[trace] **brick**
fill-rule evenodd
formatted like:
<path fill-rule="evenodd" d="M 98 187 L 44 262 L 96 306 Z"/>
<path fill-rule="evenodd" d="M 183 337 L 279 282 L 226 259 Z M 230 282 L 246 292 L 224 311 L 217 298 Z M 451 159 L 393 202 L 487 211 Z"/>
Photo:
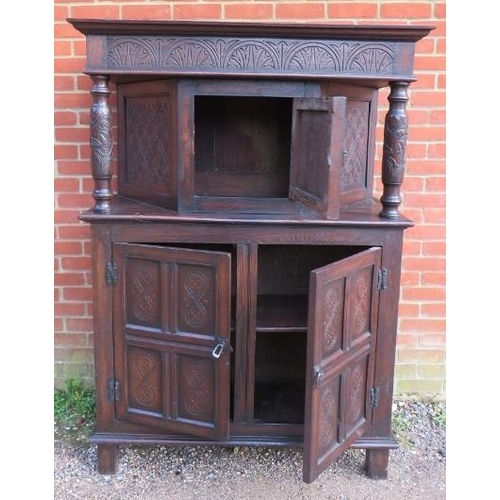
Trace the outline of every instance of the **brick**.
<path fill-rule="evenodd" d="M 432 141 L 446 141 L 446 127 L 428 126 L 414 126 L 409 129 L 408 141 L 423 141 L 427 142 Z"/>
<path fill-rule="evenodd" d="M 76 270 L 89 269 L 91 266 L 91 260 L 89 256 L 64 256 L 61 260 L 62 268 L 65 270 L 72 271 Z"/>
<path fill-rule="evenodd" d="M 444 255 L 439 258 L 438 256 L 434 256 L 430 257 L 422 256 L 413 257 L 407 256 L 404 260 L 404 264 L 405 270 L 412 271 L 445 271 L 446 267 L 446 260 Z"/>
<path fill-rule="evenodd" d="M 446 374 L 446 365 L 442 364 L 421 364 L 416 368 L 418 369 L 417 374 L 418 378 L 427 379 L 441 380 L 445 378 Z M 404 378 L 409 378 L 408 376 Z"/>
<path fill-rule="evenodd" d="M 74 192 L 78 191 L 80 183 L 79 179 L 75 178 L 62 177 L 54 178 L 54 190 L 57 192 Z"/>
<path fill-rule="evenodd" d="M 446 110 L 444 109 L 433 109 L 429 111 L 429 123 L 432 124 L 439 124 L 445 126 L 446 126 Z"/>
<path fill-rule="evenodd" d="M 395 367 L 395 379 L 413 379 L 417 378 L 417 374 L 418 366 L 417 364 L 397 364 Z"/>
<path fill-rule="evenodd" d="M 57 158 L 74 159 L 78 158 L 78 149 L 75 145 L 70 145 L 64 144 L 66 145 L 54 145 L 54 156 L 57 160 Z"/>
<path fill-rule="evenodd" d="M 438 380 L 396 380 L 395 389 L 395 394 L 410 394 L 429 395 L 442 394 L 443 390 L 443 385 L 442 381 Z"/>
<path fill-rule="evenodd" d="M 75 92 L 73 93 L 59 93 L 55 94 L 54 104 L 54 108 L 60 110 L 65 109 L 74 110 L 78 108 L 88 110 L 92 104 L 92 100 L 90 95 L 86 93 L 80 92 Z"/>
<path fill-rule="evenodd" d="M 422 362 L 433 363 L 443 363 L 445 360 L 443 351 L 439 349 L 398 349 L 397 354 L 397 358 L 399 363 L 418 363 Z"/>
<path fill-rule="evenodd" d="M 446 347 L 446 338 L 445 331 L 443 328 L 443 334 L 436 333 L 432 333 L 421 335 L 420 334 L 419 341 L 421 347 Z"/>
<path fill-rule="evenodd" d="M 55 140 L 59 142 L 66 142 L 71 143 L 89 141 L 89 129 L 86 127 L 74 127 L 70 128 L 62 127 L 55 127 Z"/>
<path fill-rule="evenodd" d="M 84 242 L 80 241 L 60 241 L 54 241 L 54 255 L 81 255 L 83 251 L 83 246 Z"/>
<path fill-rule="evenodd" d="M 303 20 L 308 19 L 321 19 L 325 18 L 325 4 L 318 2 L 296 3 L 286 2 L 276 4 L 276 17 L 279 19 L 299 19 Z"/>
<path fill-rule="evenodd" d="M 383 3 L 380 7 L 380 17 L 385 20 L 391 18 L 408 20 L 415 19 L 429 19 L 432 13 L 432 5 L 428 2 L 408 2 L 404 3 Z"/>
<path fill-rule="evenodd" d="M 90 176 L 90 162 L 87 160 L 77 160 L 71 161 L 59 160 L 57 163 L 57 171 L 59 175 L 63 175 Z"/>
<path fill-rule="evenodd" d="M 83 209 L 93 205 L 93 199 L 90 194 L 63 194 L 59 193 L 57 197 L 57 203 L 60 208 L 79 208 Z"/>
<path fill-rule="evenodd" d="M 422 244 L 422 254 L 426 256 L 430 256 L 437 255 L 437 256 L 446 254 L 446 241 L 423 241 Z"/>
<path fill-rule="evenodd" d="M 408 206 L 422 207 L 423 206 L 442 207 L 446 207 L 446 201 L 445 197 L 441 194 L 417 193 L 407 192 L 405 195 L 405 201 Z"/>
<path fill-rule="evenodd" d="M 416 332 L 414 333 L 431 331 L 434 332 L 440 332 L 445 330 L 446 322 L 442 319 L 431 319 L 413 318 L 411 319 L 404 319 L 400 321 L 400 327 L 401 331 L 406 332 Z"/>
<path fill-rule="evenodd" d="M 149 5 L 148 4 L 144 5 L 122 5 L 121 10 L 121 15 L 123 19 L 167 19 L 171 19 L 171 8 L 169 5 L 159 4 L 153 4 Z"/>
<path fill-rule="evenodd" d="M 82 209 L 74 210 L 70 210 L 66 209 L 62 210 L 58 208 L 54 215 L 54 222 L 59 225 L 62 224 L 75 224 L 75 225 L 80 223 L 79 219 Z"/>
<path fill-rule="evenodd" d="M 436 3 L 434 4 L 433 17 L 440 18 L 446 18 L 446 4 L 447 3 L 444 2 L 440 3 Z"/>
<path fill-rule="evenodd" d="M 178 4 L 173 6 L 173 19 L 194 19 L 192 20 L 201 19 L 221 19 L 222 9 L 221 4 L 214 3 L 209 4 Z"/>
<path fill-rule="evenodd" d="M 58 225 L 58 237 L 61 239 L 84 239 L 90 237 L 90 229 L 88 224 L 82 224 L 76 225 Z"/>
<path fill-rule="evenodd" d="M 72 56 L 70 57 L 59 57 L 54 59 L 54 74 L 80 73 L 84 71 L 85 67 L 85 57 L 76 57 Z"/>
<path fill-rule="evenodd" d="M 59 347 L 65 347 L 69 348 L 78 347 L 86 347 L 88 342 L 87 341 L 87 334 L 83 333 L 73 333 L 69 334 L 63 333 L 58 334 L 54 335 L 54 346 Z"/>
<path fill-rule="evenodd" d="M 444 194 L 446 191 L 446 176 L 433 176 L 425 179 L 425 191 L 440 192 Z M 438 205 L 441 206 L 441 204 Z"/>
<path fill-rule="evenodd" d="M 425 287 L 421 286 L 423 287 L 413 288 L 409 287 L 402 290 L 401 296 L 403 300 L 426 301 L 442 301 L 446 299 L 446 292 L 444 288 L 430 287 Z"/>
<path fill-rule="evenodd" d="M 428 157 L 431 158 L 446 158 L 446 145 L 444 144 L 435 144 L 431 143 L 428 147 Z"/>
<path fill-rule="evenodd" d="M 93 298 L 93 293 L 91 287 L 84 288 L 76 286 L 66 287 L 63 290 L 63 300 L 76 301 L 91 301 Z"/>
<path fill-rule="evenodd" d="M 93 322 L 92 318 L 66 318 L 65 322 L 67 330 L 73 332 L 84 332 L 93 331 Z"/>
<path fill-rule="evenodd" d="M 417 348 L 418 344 L 418 340 L 416 336 L 412 334 L 409 334 L 405 332 L 398 332 L 397 339 L 397 344 L 398 348 Z"/>
<path fill-rule="evenodd" d="M 446 303 L 421 303 L 421 310 L 422 316 L 437 317 L 446 317 Z"/>
<path fill-rule="evenodd" d="M 224 6 L 224 18 L 229 19 L 244 19 L 249 20 L 270 19 L 273 15 L 273 5 L 266 3 L 242 3 L 226 4 Z"/>
<path fill-rule="evenodd" d="M 446 104 L 446 93 L 442 91 L 435 91 L 437 90 L 429 91 L 420 90 L 414 92 L 411 97 L 411 106 L 417 107 L 422 106 L 427 108 L 432 107 L 438 107 L 445 108 Z"/>
<path fill-rule="evenodd" d="M 70 41 L 62 40 L 64 41 L 58 40 L 60 41 L 56 40 L 54 43 L 54 47 L 53 52 L 54 52 L 54 56 L 58 57 L 59 56 L 70 56 L 72 53 L 72 44 Z"/>
<path fill-rule="evenodd" d="M 77 114 L 71 111 L 54 111 L 54 123 L 55 127 L 68 126 L 72 126 L 77 124 Z"/>
<path fill-rule="evenodd" d="M 446 88 L 446 74 L 441 74 L 437 75 L 437 87 L 441 89 L 442 87 L 442 89 Z"/>
<path fill-rule="evenodd" d="M 55 274 L 54 279 L 54 284 L 57 286 L 74 286 L 85 285 L 86 282 L 84 273 L 70 272 L 60 272 Z"/>
<path fill-rule="evenodd" d="M 373 19 L 377 17 L 378 11 L 378 5 L 375 3 L 327 3 L 327 17 L 335 19 L 340 19 L 344 18 L 351 19 Z"/>
<path fill-rule="evenodd" d="M 118 19 L 120 16 L 120 6 L 118 1 L 113 4 L 107 4 L 103 5 L 100 3 L 96 4 L 79 6 L 80 5 L 73 5 L 71 8 L 71 17 L 76 18 L 101 19 Z"/>

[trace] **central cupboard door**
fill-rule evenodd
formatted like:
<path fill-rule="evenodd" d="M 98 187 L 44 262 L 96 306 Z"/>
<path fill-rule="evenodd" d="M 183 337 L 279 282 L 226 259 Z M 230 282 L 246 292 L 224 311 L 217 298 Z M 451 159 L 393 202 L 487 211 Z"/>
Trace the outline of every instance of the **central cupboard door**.
<path fill-rule="evenodd" d="M 114 243 L 113 258 L 118 270 L 118 281 L 114 294 L 114 332 L 115 376 L 121 387 L 121 397 L 114 404 L 117 419 L 155 427 L 168 431 L 190 434 L 212 439 L 227 439 L 229 430 L 230 372 L 230 270 L 231 258 L 230 253 L 136 244 Z"/>

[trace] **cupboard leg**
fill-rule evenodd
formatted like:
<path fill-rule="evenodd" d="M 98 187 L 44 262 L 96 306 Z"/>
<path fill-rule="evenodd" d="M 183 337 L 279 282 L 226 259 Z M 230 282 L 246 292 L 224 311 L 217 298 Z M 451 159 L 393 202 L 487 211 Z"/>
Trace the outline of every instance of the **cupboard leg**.
<path fill-rule="evenodd" d="M 118 454 L 118 445 L 108 444 L 98 444 L 97 446 L 98 468 L 98 472 L 102 474 L 111 474 L 115 473 L 116 469 Z"/>
<path fill-rule="evenodd" d="M 387 479 L 387 471 L 389 456 L 389 450 L 385 449 L 374 449 L 366 451 L 366 456 L 365 467 L 367 475 L 372 479 Z"/>

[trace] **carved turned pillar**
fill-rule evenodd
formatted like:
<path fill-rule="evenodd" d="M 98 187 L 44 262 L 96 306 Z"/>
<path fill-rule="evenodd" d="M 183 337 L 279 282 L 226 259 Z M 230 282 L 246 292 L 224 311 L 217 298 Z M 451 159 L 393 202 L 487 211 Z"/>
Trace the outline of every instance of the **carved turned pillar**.
<path fill-rule="evenodd" d="M 406 113 L 406 104 L 408 101 L 408 96 L 407 91 L 409 84 L 408 82 L 394 82 L 390 84 L 391 90 L 390 94 L 388 98 L 390 105 L 385 121 L 382 167 L 382 173 L 383 193 L 380 200 L 383 206 L 380 217 L 390 219 L 397 219 L 399 216 L 398 208 L 401 203 L 400 188 L 404 178 L 404 174 L 406 157 L 406 144 L 408 132 L 408 117 Z"/>
<path fill-rule="evenodd" d="M 111 110 L 109 104 L 109 98 L 110 92 L 108 84 L 109 77 L 97 75 L 92 77 L 93 85 L 91 92 L 93 98 L 93 102 L 90 113 L 90 136 L 91 158 L 91 168 L 95 186 L 93 196 L 96 201 L 94 212 L 105 213 L 110 211 L 110 201 L 113 195 L 110 185 L 112 175 L 111 166 L 113 151 Z"/>

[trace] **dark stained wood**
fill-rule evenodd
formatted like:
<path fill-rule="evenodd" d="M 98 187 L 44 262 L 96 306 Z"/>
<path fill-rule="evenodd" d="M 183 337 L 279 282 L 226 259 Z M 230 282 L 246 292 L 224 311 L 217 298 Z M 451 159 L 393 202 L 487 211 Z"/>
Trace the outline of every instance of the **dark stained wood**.
<path fill-rule="evenodd" d="M 116 403 L 116 417 L 171 431 L 184 432 L 214 439 L 225 439 L 228 435 L 229 413 L 229 365 L 230 255 L 212 251 L 115 243 L 112 256 L 118 267 L 119 278 L 114 298 L 114 324 L 115 374 L 122 384 L 120 398 Z M 224 346 L 217 358 L 213 354 L 217 346 Z"/>
<path fill-rule="evenodd" d="M 344 137 L 344 129 L 346 106 L 346 98 L 334 97 L 310 98 L 294 99 L 293 149 L 291 161 L 290 198 L 298 200 L 308 207 L 321 214 L 328 219 L 338 218 L 340 206 L 340 178 L 341 166 L 344 158 L 342 144 Z"/>
<path fill-rule="evenodd" d="M 390 105 L 385 120 L 383 153 L 382 162 L 382 182 L 384 187 L 382 196 L 380 200 L 383 206 L 380 216 L 384 218 L 394 219 L 399 217 L 398 208 L 402 201 L 400 193 L 400 188 L 404 178 L 406 155 L 406 144 L 408 132 L 408 117 L 406 113 L 406 104 L 408 100 L 407 87 L 408 89 L 408 82 L 399 82 L 395 83 L 391 83 L 391 91 L 388 98 Z"/>
<path fill-rule="evenodd" d="M 96 201 L 94 211 L 98 213 L 106 213 L 110 211 L 110 207 L 109 203 L 113 195 L 111 188 L 111 180 L 112 176 L 111 165 L 113 154 L 113 147 L 111 109 L 109 102 L 110 91 L 108 86 L 109 76 L 97 75 L 92 77 L 93 84 L 91 92 L 93 99 L 93 103 L 90 112 L 90 138 L 91 160 L 91 170 L 95 185 L 93 196 Z"/>
<path fill-rule="evenodd" d="M 426 26 L 366 26 L 297 24 L 88 20 L 70 18 L 69 22 L 87 36 L 87 72 L 93 80 L 90 129 L 95 206 L 79 215 L 92 229 L 97 428 L 90 439 L 97 444 L 99 472 L 115 472 L 120 444 L 304 446 L 303 480 L 310 483 L 349 446 L 366 449 L 366 473 L 374 479 L 387 476 L 389 450 L 397 446 L 390 428 L 403 236 L 414 223 L 399 213 L 405 159 L 407 87 L 413 78 L 414 45 L 433 28 Z M 382 173 L 384 188 L 381 202 L 373 199 L 373 187 L 378 88 L 391 85 L 385 128 Z M 118 193 L 110 191 L 113 148 L 109 82 L 116 84 L 118 128 Z"/>
<path fill-rule="evenodd" d="M 118 191 L 126 196 L 153 203 L 166 208 L 175 209 L 177 205 L 177 186 L 178 180 L 176 164 L 177 160 L 176 152 L 177 130 L 176 122 L 177 112 L 176 85 L 171 81 L 158 81 L 125 84 L 117 86 L 119 135 L 118 141 L 119 151 Z M 140 149 L 136 144 L 141 144 Z"/>
<path fill-rule="evenodd" d="M 373 248 L 311 272 L 306 379 L 306 403 L 304 443 L 304 481 L 309 483 L 338 458 L 351 444 L 368 430 L 371 417 L 371 395 L 378 314 L 378 303 L 377 276 L 380 268 L 381 252 L 379 248 Z"/>

